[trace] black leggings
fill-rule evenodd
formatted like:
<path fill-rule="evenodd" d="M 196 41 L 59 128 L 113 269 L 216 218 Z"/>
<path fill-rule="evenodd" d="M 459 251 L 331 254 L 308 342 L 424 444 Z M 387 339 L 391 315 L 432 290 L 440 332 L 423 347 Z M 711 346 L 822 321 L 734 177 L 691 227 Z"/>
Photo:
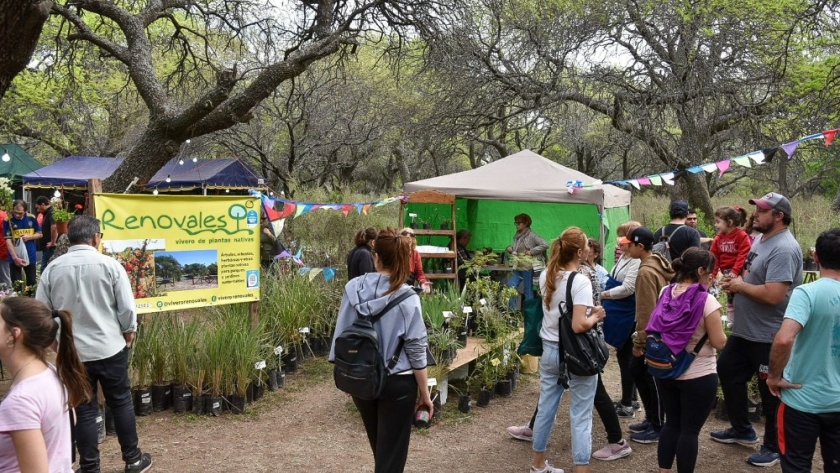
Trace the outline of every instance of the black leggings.
<path fill-rule="evenodd" d="M 663 420 L 663 412 L 657 386 L 653 378 L 648 371 L 644 356 L 637 357 L 633 356 L 629 367 L 632 374 L 637 389 L 645 410 L 645 419 L 651 423 L 651 427 L 657 431 L 661 431 Z"/>
<path fill-rule="evenodd" d="M 632 336 L 628 336 L 628 339 L 622 347 L 616 351 L 616 358 L 619 364 L 621 384 L 621 396 L 620 403 L 625 406 L 632 406 L 632 401 L 636 399 L 635 386 L 634 380 L 630 368 L 630 363 L 633 357 L 632 353 L 633 345 Z"/>
<path fill-rule="evenodd" d="M 23 267 L 19 267 L 12 262 L 10 265 L 10 275 L 13 282 L 22 280 L 25 274 L 27 286 L 32 286 L 36 284 L 36 270 L 37 264 L 33 261 L 28 265 Z"/>
<path fill-rule="evenodd" d="M 661 469 L 671 469 L 676 456 L 677 471 L 681 473 L 694 473 L 698 450 L 698 436 L 710 412 L 716 396 L 718 381 L 717 374 L 713 373 L 699 378 L 684 380 L 656 380 L 665 413 L 665 421 L 658 444 L 658 464 Z"/>
<path fill-rule="evenodd" d="M 623 438 L 619 419 L 613 403 L 603 384 L 601 375 L 599 375 L 594 402 L 594 407 L 602 421 L 607 435 L 607 443 L 614 444 L 620 442 Z M 529 423 L 529 429 L 533 429 L 538 410 L 536 407 L 534 413 Z"/>
<path fill-rule="evenodd" d="M 418 388 L 415 376 L 411 375 L 392 375 L 388 377 L 382 393 L 377 399 L 369 401 L 363 400 L 353 397 L 353 401 L 361 415 L 375 460 L 375 473 L 400 473 L 404 471 L 408 453 L 410 437 L 415 410 Z"/>

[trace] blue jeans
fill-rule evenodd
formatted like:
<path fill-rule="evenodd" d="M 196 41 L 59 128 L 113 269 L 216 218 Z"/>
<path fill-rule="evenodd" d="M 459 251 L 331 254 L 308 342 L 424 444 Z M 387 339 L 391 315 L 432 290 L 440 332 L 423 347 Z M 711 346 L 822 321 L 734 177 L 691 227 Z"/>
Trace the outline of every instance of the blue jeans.
<path fill-rule="evenodd" d="M 537 415 L 534 423 L 533 434 L 533 451 L 538 452 L 545 452 L 561 399 L 564 392 L 564 387 L 558 381 L 561 375 L 559 357 L 559 346 L 557 342 L 543 341 L 543 354 L 540 360 L 540 395 Z M 598 380 L 598 376 L 579 377 L 574 375 L 569 375 L 570 406 L 573 461 L 575 465 L 586 465 L 590 464 L 591 450 L 592 413 Z"/>
<path fill-rule="evenodd" d="M 128 349 L 124 349 L 112 357 L 84 363 L 92 393 L 92 400 L 76 408 L 78 422 L 74 429 L 76 444 L 79 454 L 81 472 L 100 472 L 100 458 L 98 444 L 98 430 L 96 424 L 96 419 L 99 413 L 97 403 L 97 382 L 101 385 L 106 403 L 113 414 L 116 432 L 121 449 L 123 462 L 132 463 L 140 460 L 141 452 L 138 446 L 138 438 L 133 404 L 131 396 L 128 374 Z"/>
<path fill-rule="evenodd" d="M 517 288 L 520 283 L 524 281 L 524 295 L 525 299 L 531 299 L 534 297 L 533 286 L 533 281 L 534 273 L 533 268 L 529 270 L 513 271 L 508 282 L 507 286 Z M 511 298 L 509 304 L 509 308 L 512 313 L 515 310 L 516 298 Z"/>
<path fill-rule="evenodd" d="M 54 254 L 54 250 L 52 249 L 45 250 L 42 251 L 42 258 L 40 266 L 40 272 L 43 273 L 47 266 L 50 260 Z"/>

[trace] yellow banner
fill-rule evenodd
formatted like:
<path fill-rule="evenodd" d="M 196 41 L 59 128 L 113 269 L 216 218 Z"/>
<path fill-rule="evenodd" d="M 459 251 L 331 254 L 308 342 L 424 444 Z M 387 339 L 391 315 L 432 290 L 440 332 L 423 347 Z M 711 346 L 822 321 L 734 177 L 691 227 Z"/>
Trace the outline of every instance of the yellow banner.
<path fill-rule="evenodd" d="M 128 274 L 136 300 L 138 313 L 143 313 L 254 301 L 259 301 L 260 262 L 259 253 L 260 199 L 244 196 L 163 196 L 120 194 L 96 194 L 95 199 L 96 214 L 101 223 L 103 252 L 114 257 L 122 263 Z"/>

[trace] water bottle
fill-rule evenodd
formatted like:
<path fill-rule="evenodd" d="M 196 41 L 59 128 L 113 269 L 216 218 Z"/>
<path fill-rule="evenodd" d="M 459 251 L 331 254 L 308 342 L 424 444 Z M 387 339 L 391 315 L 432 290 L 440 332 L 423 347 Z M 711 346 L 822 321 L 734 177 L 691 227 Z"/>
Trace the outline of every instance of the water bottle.
<path fill-rule="evenodd" d="M 414 426 L 420 428 L 427 428 L 430 426 L 431 420 L 430 414 L 428 409 L 425 405 L 421 405 L 417 410 L 415 414 Z"/>

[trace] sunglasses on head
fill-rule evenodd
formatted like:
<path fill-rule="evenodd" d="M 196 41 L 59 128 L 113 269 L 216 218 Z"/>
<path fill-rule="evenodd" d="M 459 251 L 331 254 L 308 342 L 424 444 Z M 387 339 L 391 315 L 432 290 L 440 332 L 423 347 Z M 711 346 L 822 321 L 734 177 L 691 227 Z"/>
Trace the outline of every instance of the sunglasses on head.
<path fill-rule="evenodd" d="M 406 231 L 402 231 L 401 234 L 403 236 L 409 236 L 412 238 L 416 238 L 416 237 L 415 233 Z"/>

